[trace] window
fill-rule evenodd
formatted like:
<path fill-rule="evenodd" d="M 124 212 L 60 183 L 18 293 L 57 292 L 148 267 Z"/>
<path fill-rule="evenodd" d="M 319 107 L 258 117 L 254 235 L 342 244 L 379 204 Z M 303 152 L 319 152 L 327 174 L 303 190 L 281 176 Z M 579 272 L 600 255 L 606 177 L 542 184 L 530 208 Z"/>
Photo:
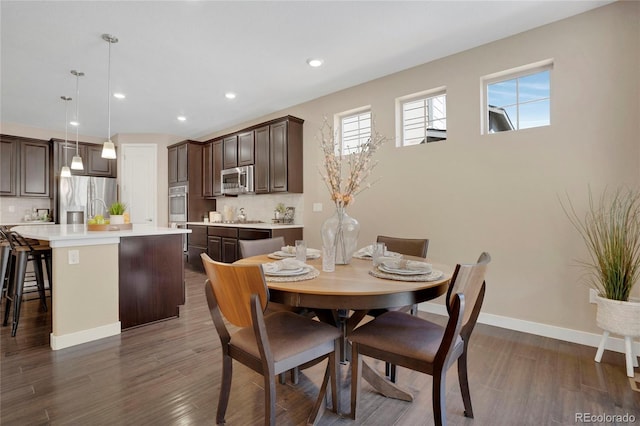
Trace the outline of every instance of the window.
<path fill-rule="evenodd" d="M 359 146 L 367 142 L 371 136 L 371 111 L 368 106 L 364 109 L 354 110 L 335 116 L 338 123 L 340 130 L 341 151 L 342 155 L 348 155 L 358 150 Z"/>
<path fill-rule="evenodd" d="M 428 143 L 442 140 L 446 140 L 446 94 L 444 89 L 441 88 L 417 94 L 413 94 L 396 100 L 399 128 L 399 133 L 401 133 L 401 145 L 405 146 Z"/>
<path fill-rule="evenodd" d="M 542 65 L 538 64 L 514 71 L 504 72 L 497 76 L 484 78 L 485 102 L 485 133 L 490 133 L 546 126 L 550 125 L 550 82 L 552 63 L 546 63 Z"/>

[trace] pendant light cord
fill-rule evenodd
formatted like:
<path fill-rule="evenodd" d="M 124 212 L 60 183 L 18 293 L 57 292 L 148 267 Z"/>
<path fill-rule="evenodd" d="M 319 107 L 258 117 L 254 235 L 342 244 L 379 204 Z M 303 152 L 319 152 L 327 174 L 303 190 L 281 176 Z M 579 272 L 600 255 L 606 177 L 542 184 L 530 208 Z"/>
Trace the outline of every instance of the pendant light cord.
<path fill-rule="evenodd" d="M 72 100 L 72 98 L 65 96 L 61 96 L 61 97 L 65 102 L 65 151 L 64 149 L 65 155 L 65 167 L 69 166 L 68 165 L 68 154 L 67 150 L 68 132 L 68 101 Z"/>
<path fill-rule="evenodd" d="M 78 140 L 79 138 L 79 127 L 80 123 L 79 116 L 79 78 L 81 74 L 82 73 L 76 73 L 76 124 L 77 122 L 76 129 L 76 156 L 80 155 L 79 154 Z"/>
<path fill-rule="evenodd" d="M 111 132 L 110 128 L 111 114 L 110 101 L 111 93 L 110 84 L 111 62 L 111 44 L 113 43 L 110 39 L 108 42 L 108 97 L 107 95 L 108 103 L 108 130 L 107 139 L 111 141 L 110 136 Z"/>

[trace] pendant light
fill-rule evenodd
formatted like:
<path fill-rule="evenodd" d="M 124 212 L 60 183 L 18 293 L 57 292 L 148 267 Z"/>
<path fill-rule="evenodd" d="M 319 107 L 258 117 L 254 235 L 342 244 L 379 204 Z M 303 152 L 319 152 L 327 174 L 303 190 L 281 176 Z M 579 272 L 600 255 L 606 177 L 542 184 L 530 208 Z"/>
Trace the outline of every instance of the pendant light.
<path fill-rule="evenodd" d="M 68 157 L 67 152 L 68 128 L 68 102 L 73 98 L 65 96 L 61 96 L 61 99 L 65 101 L 65 134 L 64 155 L 65 159 L 64 165 L 61 169 L 60 177 L 71 177 L 71 172 L 67 162 Z"/>
<path fill-rule="evenodd" d="M 103 34 L 101 38 L 109 43 L 108 70 L 108 93 L 107 97 L 108 101 L 108 128 L 107 141 L 103 142 L 102 158 L 115 159 L 116 157 L 115 145 L 113 143 L 110 138 L 111 134 L 110 126 L 111 114 L 110 101 L 111 95 L 110 82 L 111 60 L 111 45 L 118 42 L 118 40 L 116 37 L 109 34 Z"/>
<path fill-rule="evenodd" d="M 71 169 L 78 170 L 84 170 L 82 159 L 79 153 L 78 139 L 79 137 L 79 127 L 80 123 L 79 116 L 79 78 L 86 74 L 72 69 L 71 74 L 76 76 L 76 119 L 75 117 L 76 125 L 76 155 L 72 158 Z"/>

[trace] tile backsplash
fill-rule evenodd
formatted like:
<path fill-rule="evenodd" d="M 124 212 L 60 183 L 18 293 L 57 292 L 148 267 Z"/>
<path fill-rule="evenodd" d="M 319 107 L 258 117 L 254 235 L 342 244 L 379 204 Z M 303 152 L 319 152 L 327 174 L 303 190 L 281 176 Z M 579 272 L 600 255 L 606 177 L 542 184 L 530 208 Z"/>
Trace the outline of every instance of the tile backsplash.
<path fill-rule="evenodd" d="M 18 223 L 23 222 L 27 209 L 31 215 L 33 208 L 40 209 L 49 209 L 51 214 L 51 200 L 47 198 L 12 197 L 0 197 L 0 224 L 5 223 Z"/>
<path fill-rule="evenodd" d="M 224 206 L 227 205 L 236 209 L 235 218 L 239 214 L 240 208 L 244 208 L 248 220 L 259 220 L 265 222 L 271 222 L 274 217 L 274 211 L 277 204 L 282 203 L 286 206 L 295 208 L 294 224 L 303 224 L 304 202 L 304 198 L 302 194 L 284 194 L 239 195 L 238 197 L 221 197 L 216 199 L 216 210 L 221 213 L 224 211 Z"/>

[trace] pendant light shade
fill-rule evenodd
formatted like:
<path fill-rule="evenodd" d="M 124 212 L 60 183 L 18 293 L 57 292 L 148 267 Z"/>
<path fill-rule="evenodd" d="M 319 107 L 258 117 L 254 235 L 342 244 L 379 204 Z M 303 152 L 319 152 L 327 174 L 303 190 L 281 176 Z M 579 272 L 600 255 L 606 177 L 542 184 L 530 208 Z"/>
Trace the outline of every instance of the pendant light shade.
<path fill-rule="evenodd" d="M 107 95 L 108 105 L 108 124 L 107 141 L 103 142 L 102 158 L 115 159 L 116 157 L 115 145 L 113 143 L 110 138 L 111 134 L 110 126 L 111 116 L 110 100 L 111 98 L 110 80 L 111 62 L 111 45 L 118 42 L 118 40 L 116 37 L 109 34 L 103 34 L 102 39 L 108 42 L 109 49 L 108 50 L 109 53 L 108 58 L 108 91 Z"/>
<path fill-rule="evenodd" d="M 71 74 L 76 76 L 76 119 L 75 117 L 76 125 L 76 152 L 73 158 L 72 157 L 71 169 L 78 170 L 84 170 L 82 159 L 79 154 L 78 142 L 79 128 L 80 124 L 79 115 L 79 78 L 86 74 L 72 69 Z"/>
<path fill-rule="evenodd" d="M 65 96 L 61 96 L 61 99 L 65 101 L 65 133 L 64 156 L 64 164 L 61 169 L 60 176 L 63 177 L 71 177 L 71 172 L 67 162 L 67 152 L 68 130 L 68 102 L 73 98 Z"/>

